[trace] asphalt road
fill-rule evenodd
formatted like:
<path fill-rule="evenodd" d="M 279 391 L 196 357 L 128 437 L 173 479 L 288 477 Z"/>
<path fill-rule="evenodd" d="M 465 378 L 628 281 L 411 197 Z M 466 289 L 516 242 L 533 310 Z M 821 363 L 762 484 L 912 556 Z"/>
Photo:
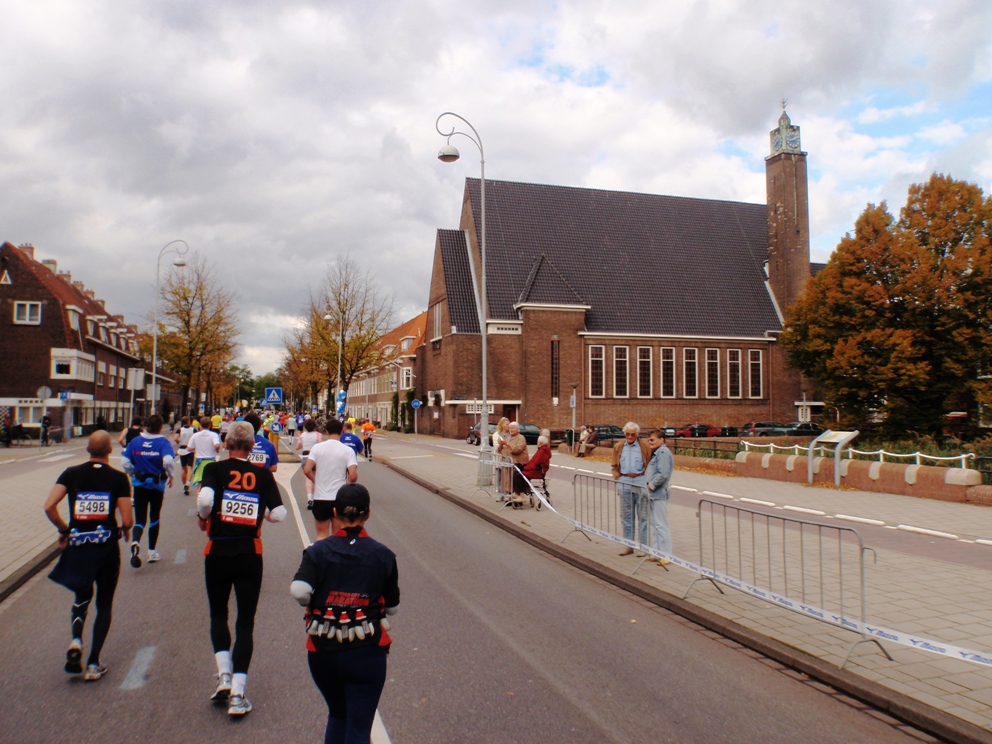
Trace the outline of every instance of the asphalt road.
<path fill-rule="evenodd" d="M 374 494 L 369 532 L 398 553 L 402 602 L 393 626 L 394 644 L 380 713 L 393 743 L 408 742 L 910 742 L 909 736 L 673 619 L 671 615 L 553 559 L 378 465 L 361 463 L 360 479 Z M 82 683 L 61 671 L 68 639 L 69 592 L 41 577 L 0 608 L 0 742 L 212 742 L 235 737 L 240 742 L 320 742 L 326 710 L 307 673 L 300 608 L 287 595 L 303 544 L 292 513 L 283 525 L 264 525 L 265 579 L 256 623 L 255 650 L 247 691 L 256 709 L 242 721 L 232 721 L 209 701 L 214 675 L 200 553 L 204 540 L 189 512 L 194 500 L 175 488 L 168 494 L 159 549 L 164 561 L 135 570 L 123 565 L 112 630 L 102 657 L 111 670 L 99 683 Z M 131 669 L 139 658 L 150 659 L 142 676 Z M 305 509 L 303 518 L 312 535 L 312 523 Z"/>

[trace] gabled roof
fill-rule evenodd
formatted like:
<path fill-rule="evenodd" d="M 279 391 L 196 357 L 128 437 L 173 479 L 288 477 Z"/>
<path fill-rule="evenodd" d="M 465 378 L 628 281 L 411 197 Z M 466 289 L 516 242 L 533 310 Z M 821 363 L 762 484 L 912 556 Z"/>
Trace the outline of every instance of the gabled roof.
<path fill-rule="evenodd" d="M 480 333 L 472 267 L 470 262 L 465 232 L 461 230 L 450 230 L 438 229 L 438 241 L 445 280 L 445 289 L 450 322 L 461 333 Z"/>
<path fill-rule="evenodd" d="M 586 329 L 594 332 L 756 337 L 782 328 L 764 280 L 763 262 L 767 259 L 767 220 L 766 205 L 547 185 L 487 180 L 487 290 L 491 319 L 517 319 L 514 307 L 525 293 L 559 298 L 568 294 L 566 286 L 592 308 L 586 312 Z M 479 179 L 466 179 L 466 197 L 470 200 L 474 224 L 479 225 Z M 548 260 L 547 281 L 541 278 L 543 256 Z M 438 231 L 461 241 L 458 231 Z"/>
<path fill-rule="evenodd" d="M 395 346 L 397 354 L 413 354 L 417 346 L 425 342 L 426 333 L 427 311 L 425 311 L 384 334 L 379 343 L 379 347 L 383 349 L 389 346 Z M 405 352 L 400 351 L 401 342 L 405 338 L 412 338 L 409 349 Z"/>
<path fill-rule="evenodd" d="M 585 304 L 581 297 L 543 252 L 535 261 L 516 304 L 534 303 L 539 304 L 572 305 L 584 306 Z"/>

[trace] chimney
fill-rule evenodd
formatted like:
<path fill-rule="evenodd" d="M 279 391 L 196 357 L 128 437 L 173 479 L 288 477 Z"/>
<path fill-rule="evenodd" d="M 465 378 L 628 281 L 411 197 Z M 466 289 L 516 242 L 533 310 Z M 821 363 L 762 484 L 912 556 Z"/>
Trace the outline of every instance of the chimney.
<path fill-rule="evenodd" d="M 91 300 L 95 301 L 96 299 L 95 291 L 87 289 L 88 290 L 84 290 L 84 294 Z"/>
<path fill-rule="evenodd" d="M 33 244 L 26 243 L 21 245 L 17 247 L 26 254 L 30 258 L 34 261 L 34 252 L 35 250 Z"/>
<path fill-rule="evenodd" d="M 57 266 L 57 260 L 47 259 L 41 262 L 44 266 L 50 270 L 54 274 L 58 275 Z"/>
<path fill-rule="evenodd" d="M 96 299 L 95 302 L 104 310 L 106 310 L 105 304 L 105 300 L 101 299 Z"/>
<path fill-rule="evenodd" d="M 71 272 L 63 271 L 58 274 L 58 277 L 63 280 L 72 285 L 72 277 Z"/>
<path fill-rule="evenodd" d="M 81 293 L 85 294 L 85 284 L 81 281 L 72 281 L 72 285 L 75 289 Z"/>

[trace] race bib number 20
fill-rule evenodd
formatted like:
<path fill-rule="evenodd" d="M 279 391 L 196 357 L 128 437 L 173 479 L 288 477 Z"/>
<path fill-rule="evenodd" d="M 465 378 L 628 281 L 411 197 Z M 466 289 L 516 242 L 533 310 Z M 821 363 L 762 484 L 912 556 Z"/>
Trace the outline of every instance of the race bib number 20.
<path fill-rule="evenodd" d="M 254 526 L 257 522 L 259 512 L 260 500 L 259 494 L 250 492 L 227 490 L 223 491 L 220 516 L 222 522 Z"/>
<path fill-rule="evenodd" d="M 82 492 L 77 494 L 74 504 L 74 517 L 78 520 L 102 520 L 108 517 L 110 513 L 110 492 Z"/>

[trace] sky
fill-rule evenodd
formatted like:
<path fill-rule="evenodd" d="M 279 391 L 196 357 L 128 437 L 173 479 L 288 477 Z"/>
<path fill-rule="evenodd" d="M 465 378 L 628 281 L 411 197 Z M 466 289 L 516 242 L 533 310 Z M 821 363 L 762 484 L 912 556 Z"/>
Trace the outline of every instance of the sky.
<path fill-rule="evenodd" d="M 397 325 L 426 307 L 436 229 L 458 227 L 464 178 L 479 176 L 479 153 L 467 139 L 454 139 L 463 157 L 453 165 L 438 162 L 437 116 L 451 110 L 471 122 L 483 140 L 487 178 L 765 203 L 764 159 L 785 98 L 808 154 L 812 261 L 824 261 L 867 204 L 886 201 L 894 212 L 904 204 L 908 186 L 938 171 L 992 190 L 992 7 L 988 0 L 669 0 L 642 2 L 509 0 L 316 2 L 252 0 L 87 0 L 0 0 L 0 241 L 34 244 L 38 259 L 53 259 L 130 321 L 146 325 L 154 302 L 156 258 L 163 245 L 180 238 L 212 262 L 226 287 L 236 292 L 241 324 L 240 359 L 258 375 L 279 366 L 284 336 L 301 315 L 308 294 L 339 255 L 352 257 L 395 299 Z"/>

